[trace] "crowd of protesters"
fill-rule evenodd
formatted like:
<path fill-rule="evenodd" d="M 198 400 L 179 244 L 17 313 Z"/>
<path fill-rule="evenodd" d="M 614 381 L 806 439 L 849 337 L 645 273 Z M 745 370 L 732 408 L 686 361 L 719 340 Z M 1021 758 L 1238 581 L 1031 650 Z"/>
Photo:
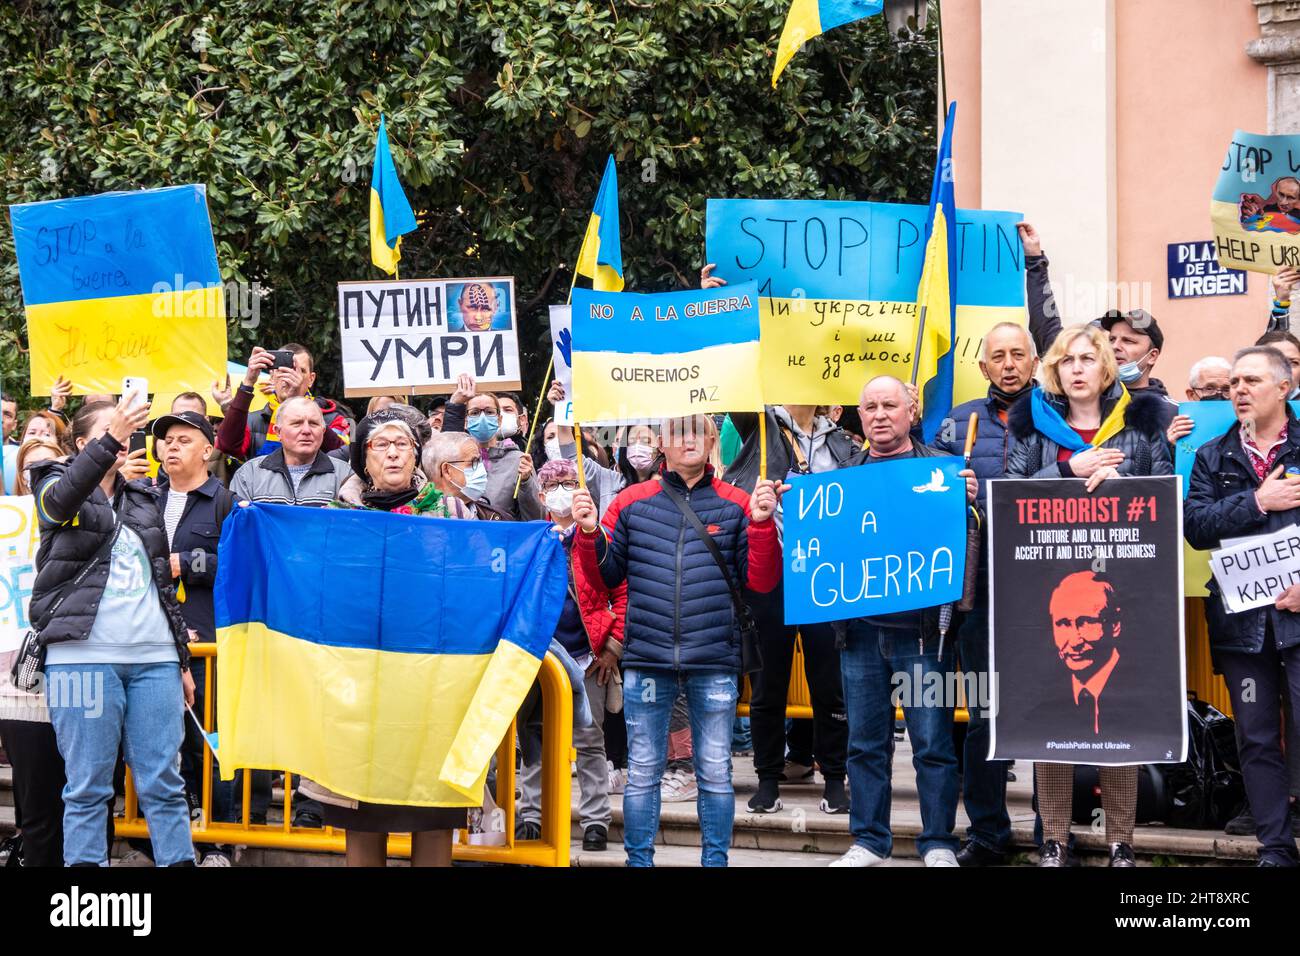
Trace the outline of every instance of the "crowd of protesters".
<path fill-rule="evenodd" d="M 1172 444 L 1193 428 L 1153 372 L 1165 342 L 1159 323 L 1144 310 L 1062 318 L 1055 303 L 1039 235 L 1022 223 L 1029 327 L 1003 322 L 984 335 L 980 363 L 988 393 L 953 410 L 952 424 L 932 446 L 921 442 L 916 387 L 884 374 L 863 382 L 857 409 L 788 404 L 717 420 L 706 415 L 620 428 L 610 443 L 584 428 L 581 455 L 573 428 L 550 419 L 532 424 L 522 396 L 481 390 L 469 375 L 421 412 L 402 395 L 371 398 L 364 415 L 314 393 L 317 360 L 300 344 L 253 348 L 242 383 L 213 383 L 214 421 L 207 396 L 185 392 L 161 415 L 140 396 L 85 396 L 71 415 L 68 381 L 56 382 L 49 405 L 19 420 L 16 401 L 3 398 L 5 491 L 33 495 L 41 532 L 29 618 L 49 641 L 45 695 L 20 694 L 0 670 L 0 740 L 12 769 L 18 835 L 5 847 L 11 866 L 107 866 L 123 765 L 129 765 L 151 839 L 136 846 L 158 866 L 230 866 L 233 847 L 192 845 L 190 824 L 200 816 L 205 740 L 199 725 L 213 665 L 190 644 L 215 640 L 213 594 L 222 524 L 241 502 L 373 509 L 416 518 L 549 522 L 570 558 L 566 600 L 549 647 L 575 679 L 574 740 L 583 850 L 607 850 L 612 795 L 621 794 L 627 865 L 652 866 L 663 802 L 696 802 L 703 866 L 727 865 L 736 809 L 733 759 L 751 750 L 758 787 L 743 809 L 755 815 L 782 811 L 781 788 L 821 782 L 820 812 L 847 815 L 853 844 L 832 866 L 871 867 L 890 858 L 894 729 L 890 676 L 902 671 L 985 673 L 989 668 L 988 557 L 981 548 L 974 609 L 958 618 L 955 642 L 939 637 L 938 607 L 824 624 L 787 623 L 782 609 L 782 501 L 786 476 L 963 452 L 972 413 L 979 427 L 965 478 L 970 528 L 981 527 L 989 479 L 1083 478 L 1089 491 L 1118 476 L 1172 474 Z M 1274 278 L 1275 299 L 1262 336 L 1230 357 L 1204 356 L 1190 369 L 1188 401 L 1232 400 L 1238 424 L 1198 450 L 1184 512 L 1186 540 L 1199 549 L 1296 523 L 1300 504 L 1300 424 L 1287 402 L 1300 393 L 1300 343 L 1289 331 L 1289 295 L 1300 274 L 1288 269 Z M 1300 586 L 1284 592 L 1272 607 L 1228 615 L 1212 582 L 1207 612 L 1213 664 L 1232 687 L 1249 681 L 1257 693 L 1233 702 L 1246 802 L 1228 832 L 1258 835 L 1260 865 L 1297 866 L 1300 741 Z M 972 706 L 965 738 L 955 734 L 952 706 L 903 706 L 922 820 L 916 848 L 927 866 L 1000 866 L 1012 857 L 1006 762 L 988 760 L 988 717 Z M 349 865 L 384 865 L 388 833 L 411 833 L 414 865 L 447 865 L 466 810 L 370 804 L 344 798 L 307 779 L 285 774 L 282 786 L 295 792 L 293 826 L 343 828 Z M 1040 867 L 1071 866 L 1072 764 L 1034 766 Z M 1099 784 L 1111 866 L 1133 867 L 1138 768 L 1103 767 Z M 540 697 L 535 688 L 519 713 L 520 768 L 515 838 L 541 837 Z M 241 782 L 210 781 L 212 819 L 266 824 L 275 781 L 270 771 L 253 771 L 246 809 Z M 800 639 L 814 718 L 789 722 L 785 715 L 796 637 Z M 763 665 L 752 674 L 748 728 L 736 719 L 744 669 L 739 625 L 751 621 Z M 1033 401 L 1066 425 L 1043 434 Z M 131 440 L 147 427 L 157 471 Z M 955 828 L 959 798 L 970 821 L 963 840 Z M 566 400 L 556 382 L 545 393 L 550 406 Z M 725 284 L 705 266 L 701 286 Z"/>

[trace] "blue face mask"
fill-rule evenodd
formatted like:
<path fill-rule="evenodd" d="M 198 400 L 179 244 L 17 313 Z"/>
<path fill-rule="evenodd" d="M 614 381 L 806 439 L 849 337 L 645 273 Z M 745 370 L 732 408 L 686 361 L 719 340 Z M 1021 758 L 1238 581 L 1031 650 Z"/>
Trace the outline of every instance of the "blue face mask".
<path fill-rule="evenodd" d="M 459 486 L 464 493 L 465 497 L 473 501 L 477 501 L 482 499 L 486 490 L 488 475 L 484 463 L 480 461 L 471 467 L 464 469 L 463 473 L 465 480 L 464 484 Z"/>
<path fill-rule="evenodd" d="M 1150 353 L 1149 351 L 1138 360 L 1133 362 L 1126 362 L 1118 367 L 1118 378 L 1125 385 L 1130 385 L 1141 379 L 1144 372 L 1141 363 Z"/>
<path fill-rule="evenodd" d="M 467 432 L 480 444 L 486 444 L 496 436 L 500 424 L 497 416 L 481 413 L 470 418 L 467 425 Z"/>

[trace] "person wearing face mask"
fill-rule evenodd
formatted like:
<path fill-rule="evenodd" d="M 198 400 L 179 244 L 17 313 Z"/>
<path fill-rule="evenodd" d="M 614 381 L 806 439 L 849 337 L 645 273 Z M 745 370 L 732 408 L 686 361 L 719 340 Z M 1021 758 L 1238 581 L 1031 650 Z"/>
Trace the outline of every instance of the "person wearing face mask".
<path fill-rule="evenodd" d="M 461 432 L 470 434 L 479 447 L 479 456 L 486 472 L 486 485 L 480 497 L 495 511 L 523 520 L 538 520 L 543 517 L 531 456 L 519 450 L 512 441 L 504 442 L 499 436 L 502 420 L 500 402 L 495 394 L 478 391 L 473 377 L 463 373 L 458 379 L 457 388 L 446 405 L 442 432 L 446 433 Z M 519 488 L 517 497 L 515 493 L 516 484 Z"/>
<path fill-rule="evenodd" d="M 1165 396 L 1148 388 L 1131 395 L 1119 380 L 1116 359 L 1102 330 L 1091 324 L 1064 330 L 1043 360 L 1044 385 L 1012 408 L 1007 424 L 1016 442 L 1007 463 L 1007 478 L 1082 478 L 1090 494 L 1105 481 L 1118 476 L 1171 475 L 1174 470 L 1161 410 L 1169 405 Z M 1044 837 L 1038 866 L 1061 867 L 1069 865 L 1070 813 L 1074 775 L 1071 763 L 1035 763 L 1035 780 Z M 1100 785 L 1106 835 L 1112 867 L 1135 867 L 1132 843 L 1137 794 L 1137 766 L 1100 768 Z"/>
<path fill-rule="evenodd" d="M 549 460 L 538 471 L 542 503 L 569 556 L 569 587 L 554 638 L 583 672 L 583 684 L 592 719 L 590 726 L 582 726 L 575 717 L 573 732 L 580 797 L 579 821 L 583 832 L 583 851 L 605 851 L 612 814 L 609 801 L 609 781 L 603 730 L 607 699 L 621 706 L 621 676 L 619 672 L 627 597 L 626 583 L 607 590 L 603 580 L 590 578 L 572 557 L 575 523 L 572 513 L 573 496 L 579 487 L 574 462 L 562 458 Z M 521 839 L 539 839 L 541 816 L 540 708 L 532 699 L 520 709 L 534 719 L 521 718 L 520 729 L 525 758 L 520 777 L 521 796 L 516 808 Z"/>
<path fill-rule="evenodd" d="M 586 453 L 591 445 L 588 433 L 584 430 L 584 449 L 583 462 L 584 476 L 588 489 L 596 500 L 602 515 L 617 495 L 629 482 L 624 471 L 616 467 L 607 467 Z M 567 425 L 557 425 L 554 420 L 547 422 L 543 434 L 547 461 L 567 460 L 571 462 L 576 460 L 577 450 L 572 427 Z M 548 394 L 548 400 L 557 407 L 565 401 L 564 386 L 557 380 L 552 382 Z M 637 477 L 634 481 L 643 480 Z"/>
<path fill-rule="evenodd" d="M 1127 312 L 1110 310 L 1094 323 L 1106 332 L 1118 366 L 1117 377 L 1132 396 L 1147 394 L 1156 395 L 1161 401 L 1156 407 L 1163 433 L 1167 430 L 1177 412 L 1177 403 L 1169 397 L 1167 389 L 1161 381 L 1152 377 L 1152 371 L 1159 357 L 1164 341 L 1163 333 L 1153 316 L 1141 308 Z"/>
<path fill-rule="evenodd" d="M 516 448 L 521 448 L 528 434 L 528 418 L 526 410 L 519 395 L 512 392 L 497 393 L 497 398 L 500 410 L 500 424 L 497 436 L 504 442 L 509 440 Z"/>
<path fill-rule="evenodd" d="M 479 454 L 477 442 L 465 432 L 444 432 L 433 433 L 422 453 L 422 469 L 427 478 L 443 495 L 441 502 L 445 517 L 484 520 L 514 520 L 512 515 L 496 510 L 487 503 L 484 496 L 488 480 L 488 474 Z"/>
<path fill-rule="evenodd" d="M 1225 400 L 1229 397 L 1229 376 L 1232 364 L 1220 356 L 1207 356 L 1194 363 L 1190 370 L 1186 396 L 1189 401 L 1202 401 Z M 1194 425 L 1192 417 L 1180 414 L 1175 416 L 1166 430 L 1166 437 L 1171 445 L 1192 432 Z M 1296 363 L 1300 365 L 1300 349 L 1297 349 Z"/>

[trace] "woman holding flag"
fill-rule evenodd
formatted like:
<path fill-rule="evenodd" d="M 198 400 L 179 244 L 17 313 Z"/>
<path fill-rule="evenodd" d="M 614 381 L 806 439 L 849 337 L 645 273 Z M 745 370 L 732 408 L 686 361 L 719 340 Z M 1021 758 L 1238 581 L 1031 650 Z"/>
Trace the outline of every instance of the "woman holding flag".
<path fill-rule="evenodd" d="M 1005 470 L 1008 478 L 1081 478 L 1092 493 L 1109 477 L 1173 474 L 1173 466 L 1160 423 L 1161 397 L 1150 393 L 1131 394 L 1118 379 L 1118 366 L 1105 333 L 1095 325 L 1083 325 L 1063 330 L 1042 362 L 1044 384 L 1010 409 L 1007 427 L 1016 441 Z M 1035 780 L 1043 837 L 1039 866 L 1056 867 L 1068 865 L 1068 842 L 1073 792 L 1073 763 L 1036 763 Z M 1136 807 L 1138 767 L 1100 767 L 1101 798 L 1111 866 L 1134 867 L 1132 843 Z"/>

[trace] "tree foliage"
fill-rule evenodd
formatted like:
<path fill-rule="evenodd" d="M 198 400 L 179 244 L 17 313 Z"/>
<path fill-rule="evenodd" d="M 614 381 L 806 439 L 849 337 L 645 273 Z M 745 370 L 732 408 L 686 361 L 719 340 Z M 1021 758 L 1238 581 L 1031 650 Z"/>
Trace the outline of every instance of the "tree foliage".
<path fill-rule="evenodd" d="M 184 183 L 206 183 L 222 276 L 268 289 L 257 330 L 230 323 L 231 358 L 240 359 L 251 345 L 301 340 L 318 353 L 322 392 L 340 393 L 335 282 L 383 277 L 369 262 L 366 227 L 374 136 L 381 112 L 386 115 L 395 161 L 421 227 L 403 240 L 402 276 L 515 275 L 528 386 L 538 388 L 547 358 L 545 307 L 563 300 L 607 152 L 619 159 L 623 253 L 629 290 L 654 291 L 694 284 L 702 260 L 705 199 L 713 196 L 926 200 L 934 153 L 936 59 L 933 15 L 928 37 L 895 41 L 879 16 L 814 40 L 795 58 L 775 92 L 770 88 L 771 61 L 789 0 L 665 0 L 597 3 L 590 0 L 117 0 L 10 0 L 0 11 L 0 168 L 7 203 Z M 7 389 L 26 393 L 25 325 L 7 216 L 0 228 L 0 363 Z"/>

